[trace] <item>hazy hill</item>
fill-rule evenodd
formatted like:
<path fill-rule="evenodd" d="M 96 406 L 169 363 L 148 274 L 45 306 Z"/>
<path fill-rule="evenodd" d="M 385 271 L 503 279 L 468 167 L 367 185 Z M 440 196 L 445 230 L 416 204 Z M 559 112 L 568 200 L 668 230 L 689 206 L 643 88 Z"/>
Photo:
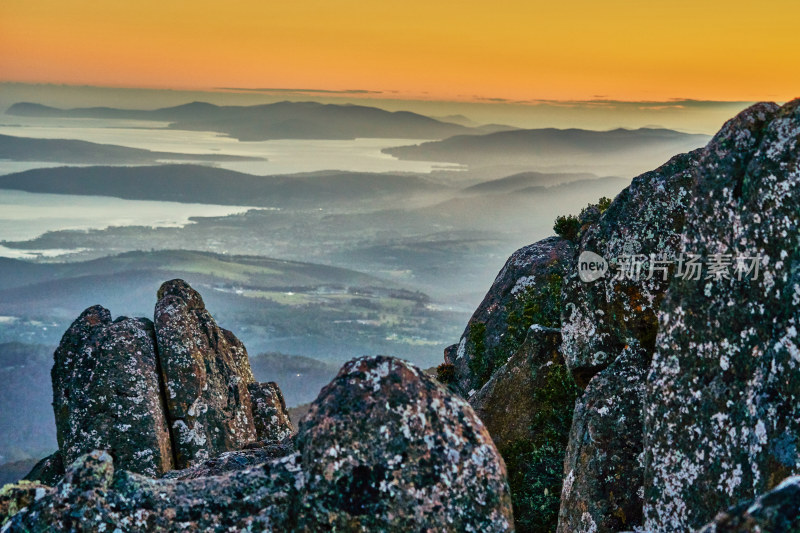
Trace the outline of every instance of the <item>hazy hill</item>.
<path fill-rule="evenodd" d="M 599 177 L 590 173 L 545 173 L 544 172 L 525 172 L 479 183 L 466 188 L 461 192 L 472 194 L 487 194 L 508 193 L 531 187 L 547 187 L 560 185 L 575 181 L 596 179 Z"/>
<path fill-rule="evenodd" d="M 149 120 L 171 122 L 171 128 L 193 130 L 222 132 L 243 141 L 255 141 L 275 139 L 341 139 L 374 138 L 440 139 L 456 135 L 475 133 L 481 134 L 510 128 L 506 126 L 493 126 L 473 128 L 438 120 L 415 113 L 404 111 L 391 112 L 369 106 L 324 104 L 312 102 L 288 102 L 251 106 L 217 106 L 199 101 L 179 106 L 152 110 L 131 110 L 99 107 L 93 108 L 59 109 L 32 103 L 16 103 L 5 112 L 10 115 L 47 117 L 70 117 Z"/>
<path fill-rule="evenodd" d="M 301 262 L 280 260 L 254 256 L 230 256 L 203 252 L 180 250 L 181 251 L 132 252 L 84 262 L 62 263 L 33 263 L 16 259 L 0 258 L 0 290 L 4 290 L 43 282 L 97 275 L 115 275 L 124 273 L 143 272 L 157 277 L 186 275 L 204 279 L 208 283 L 235 284 L 241 287 L 278 288 L 307 286 L 332 285 L 390 287 L 388 283 L 378 278 L 347 269 Z M 144 300 L 148 302 L 152 299 L 150 294 L 144 296 Z"/>
<path fill-rule="evenodd" d="M 444 336 L 454 331 L 462 315 L 436 312 L 429 309 L 427 295 L 358 271 L 316 264 L 248 256 L 237 256 L 188 251 L 164 250 L 153 252 L 132 252 L 85 262 L 63 263 L 36 263 L 0 258 L 0 317 L 10 317 L 0 322 L 0 338 L 28 343 L 55 344 L 71 321 L 87 307 L 103 301 L 114 315 L 152 316 L 156 290 L 164 280 L 180 278 L 202 289 L 206 302 L 222 325 L 233 330 L 254 353 L 272 351 L 301 353 L 334 362 L 365 353 L 393 353 L 421 361 L 430 361 L 439 356 Z"/>
<path fill-rule="evenodd" d="M 202 161 L 232 161 L 265 160 L 262 158 L 214 154 L 191 154 L 153 151 L 107 144 L 101 144 L 78 140 L 56 139 L 42 139 L 0 135 L 0 159 L 16 161 L 29 161 L 92 164 L 112 163 L 121 164 L 137 164 L 171 160 Z"/>
<path fill-rule="evenodd" d="M 0 176 L 0 188 L 46 193 L 111 196 L 125 199 L 152 200 L 230 205 L 267 206 L 328 205 L 339 202 L 351 203 L 374 199 L 382 199 L 441 191 L 441 187 L 417 176 L 348 172 L 323 172 L 303 174 L 268 176 L 257 176 L 229 170 L 199 165 L 160 165 L 131 167 L 66 167 L 37 169 Z"/>
<path fill-rule="evenodd" d="M 709 136 L 683 133 L 665 129 L 643 128 L 634 130 L 622 129 L 602 131 L 545 128 L 547 129 L 516 130 L 476 136 L 459 135 L 440 141 L 427 142 L 417 145 L 387 148 L 382 151 L 402 159 L 432 161 L 444 161 L 465 164 L 472 166 L 511 165 L 526 165 L 532 169 L 541 170 L 558 167 L 560 172 L 588 169 L 616 174 L 621 170 L 627 175 L 635 174 L 662 163 L 677 153 L 689 151 L 703 145 L 709 140 Z"/>

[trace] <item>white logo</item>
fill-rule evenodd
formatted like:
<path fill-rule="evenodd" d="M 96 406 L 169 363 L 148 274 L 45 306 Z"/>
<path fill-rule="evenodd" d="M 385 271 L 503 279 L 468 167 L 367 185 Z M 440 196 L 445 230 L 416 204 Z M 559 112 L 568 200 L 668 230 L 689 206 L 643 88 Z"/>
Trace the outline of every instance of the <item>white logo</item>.
<path fill-rule="evenodd" d="M 593 252 L 585 251 L 580 254 L 578 261 L 578 270 L 580 279 L 584 282 L 590 283 L 605 276 L 605 275 L 608 270 L 608 263 L 603 257 Z"/>

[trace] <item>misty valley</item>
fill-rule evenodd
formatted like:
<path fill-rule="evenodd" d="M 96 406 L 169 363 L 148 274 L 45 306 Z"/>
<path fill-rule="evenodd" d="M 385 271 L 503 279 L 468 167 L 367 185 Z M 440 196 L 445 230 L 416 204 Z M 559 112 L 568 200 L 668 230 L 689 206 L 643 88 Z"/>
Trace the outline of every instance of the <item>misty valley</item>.
<path fill-rule="evenodd" d="M 14 104 L 0 118 L 0 376 L 15 374 L 0 391 L 0 461 L 16 480 L 13 464 L 27 465 L 56 449 L 49 376 L 53 350 L 71 321 L 86 307 L 102 302 L 114 316 L 152 316 L 153 295 L 164 280 L 181 277 L 202 293 L 221 326 L 232 329 L 247 347 L 256 378 L 278 382 L 290 407 L 310 402 L 343 362 L 364 354 L 391 354 L 428 368 L 441 362 L 443 349 L 455 341 L 508 256 L 517 249 L 552 234 L 554 218 L 620 192 L 637 173 L 660 165 L 673 155 L 704 145 L 710 137 L 652 127 L 628 130 L 526 129 L 500 125 L 464 125 L 409 112 L 389 112 L 370 107 L 283 102 L 258 106 L 219 106 L 197 103 L 149 111 L 106 108 L 63 109 L 35 104 Z M 23 420 L 11 418 L 23 404 L 30 414 Z"/>

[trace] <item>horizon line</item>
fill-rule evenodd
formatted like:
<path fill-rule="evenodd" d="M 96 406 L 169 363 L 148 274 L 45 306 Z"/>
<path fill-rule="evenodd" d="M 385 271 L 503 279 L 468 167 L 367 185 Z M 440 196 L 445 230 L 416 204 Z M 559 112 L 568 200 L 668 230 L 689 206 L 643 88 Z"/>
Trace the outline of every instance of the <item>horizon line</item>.
<path fill-rule="evenodd" d="M 418 95 L 403 95 L 396 91 L 365 89 L 336 89 L 280 87 L 212 87 L 200 88 L 108 85 L 76 84 L 52 82 L 35 82 L 11 80 L 2 80 L 0 85 L 21 85 L 60 88 L 122 90 L 137 91 L 203 93 L 218 94 L 231 92 L 256 94 L 317 95 L 332 98 L 358 97 L 371 100 L 459 103 L 491 105 L 524 105 L 528 106 L 547 105 L 563 107 L 583 106 L 602 107 L 617 105 L 635 105 L 662 106 L 666 108 L 677 108 L 688 105 L 739 105 L 771 100 L 728 100 L 702 99 L 687 97 L 672 97 L 665 99 L 618 99 L 608 95 L 597 95 L 587 98 L 567 98 L 563 99 L 551 98 L 535 98 L 517 99 L 476 95 L 458 95 L 463 98 L 425 97 Z"/>

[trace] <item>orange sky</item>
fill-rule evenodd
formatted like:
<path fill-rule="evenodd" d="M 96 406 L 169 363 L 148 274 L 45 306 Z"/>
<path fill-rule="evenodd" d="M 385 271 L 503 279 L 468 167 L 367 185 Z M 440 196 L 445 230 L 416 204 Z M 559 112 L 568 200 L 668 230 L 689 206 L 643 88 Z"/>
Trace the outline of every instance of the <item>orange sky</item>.
<path fill-rule="evenodd" d="M 220 0 L 1 0 L 0 5 L 0 81 L 10 81 L 167 88 L 270 87 L 373 90 L 408 98 L 471 100 L 478 98 L 663 100 L 675 97 L 717 100 L 787 100 L 800 95 L 800 3 L 796 0 L 670 0 L 566 0 L 545 2 L 533 0 L 401 0 Z"/>

